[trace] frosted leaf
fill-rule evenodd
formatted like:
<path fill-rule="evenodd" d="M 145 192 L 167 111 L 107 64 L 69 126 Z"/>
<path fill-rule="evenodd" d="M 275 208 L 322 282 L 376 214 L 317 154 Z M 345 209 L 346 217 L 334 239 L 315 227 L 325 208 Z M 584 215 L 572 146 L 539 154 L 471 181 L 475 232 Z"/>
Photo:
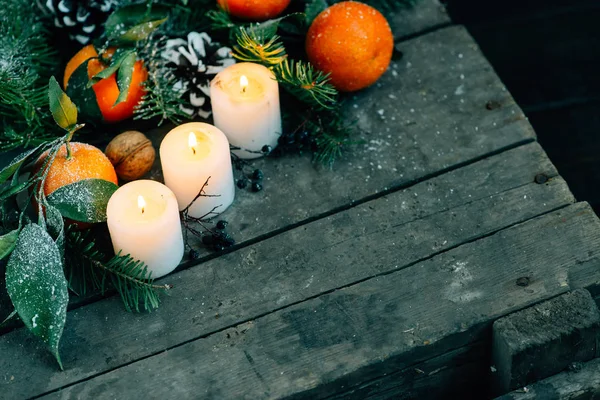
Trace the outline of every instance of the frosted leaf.
<path fill-rule="evenodd" d="M 63 270 L 60 253 L 54 241 L 43 228 L 36 224 L 29 224 L 22 229 L 13 252 L 9 259 L 6 269 L 6 288 L 13 304 L 22 321 L 32 333 L 46 343 L 62 369 L 58 348 L 66 318 L 68 299 L 67 283 Z"/>
<path fill-rule="evenodd" d="M 106 221 L 106 207 L 111 196 L 119 188 L 114 183 L 100 179 L 86 179 L 62 187 L 51 193 L 47 199 L 49 204 L 55 207 L 65 217 L 77 221 L 90 223 L 94 223 Z"/>

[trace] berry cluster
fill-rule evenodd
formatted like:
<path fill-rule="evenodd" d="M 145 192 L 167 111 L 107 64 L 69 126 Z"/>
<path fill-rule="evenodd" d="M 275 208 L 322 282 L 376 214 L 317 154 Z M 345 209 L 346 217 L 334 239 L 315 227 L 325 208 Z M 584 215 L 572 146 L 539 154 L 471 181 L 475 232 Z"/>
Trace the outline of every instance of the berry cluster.
<path fill-rule="evenodd" d="M 236 179 L 236 184 L 239 189 L 244 189 L 250 186 L 251 192 L 259 192 L 263 190 L 263 183 L 264 173 L 259 169 L 255 169 L 250 172 L 246 172 L 249 168 L 248 162 L 232 154 L 232 162 L 236 170 L 241 172 L 241 176 Z M 269 155 L 272 151 L 271 146 L 265 145 L 260 151 L 265 155 Z"/>
<path fill-rule="evenodd" d="M 221 251 L 234 245 L 235 245 L 235 241 L 230 234 L 226 232 L 226 228 L 228 224 L 227 221 L 221 220 L 217 222 L 214 230 L 209 230 L 204 234 L 202 236 L 201 240 L 204 245 L 211 250 L 216 251 Z M 191 259 L 195 260 L 200 257 L 200 253 L 196 250 L 192 249 L 189 254 Z"/>

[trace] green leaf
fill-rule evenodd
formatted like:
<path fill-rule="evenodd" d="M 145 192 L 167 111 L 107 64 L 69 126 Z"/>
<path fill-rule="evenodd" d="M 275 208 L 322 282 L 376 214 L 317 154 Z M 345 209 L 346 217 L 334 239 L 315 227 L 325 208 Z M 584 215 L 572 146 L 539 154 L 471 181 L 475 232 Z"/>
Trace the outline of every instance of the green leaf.
<path fill-rule="evenodd" d="M 15 185 L 7 186 L 4 190 L 0 192 L 0 202 L 1 202 L 12 196 L 17 194 L 22 191 L 27 189 L 31 185 L 33 181 L 32 180 L 28 180 L 26 181 Z"/>
<path fill-rule="evenodd" d="M 19 229 L 16 229 L 0 237 L 0 260 L 8 256 L 14 250 L 19 234 Z"/>
<path fill-rule="evenodd" d="M 111 60 L 110 66 L 101 71 L 90 79 L 88 83 L 88 87 L 92 86 L 100 80 L 108 78 L 119 70 L 123 61 L 134 51 L 130 50 L 117 49 Z"/>
<path fill-rule="evenodd" d="M 0 171 L 0 184 L 6 182 L 27 160 L 27 158 L 39 150 L 42 145 L 25 152 L 16 157 L 12 160 L 10 164 Z"/>
<path fill-rule="evenodd" d="M 50 78 L 48 95 L 49 99 L 49 106 L 55 122 L 63 129 L 68 130 L 77 124 L 77 108 L 68 96 L 62 90 L 56 79 L 53 76 Z"/>
<path fill-rule="evenodd" d="M 306 4 L 305 13 L 305 20 L 308 26 L 310 26 L 315 18 L 323 11 L 329 7 L 329 6 L 326 0 L 313 0 Z"/>
<path fill-rule="evenodd" d="M 62 216 L 77 221 L 91 223 L 103 222 L 106 221 L 106 208 L 109 200 L 112 195 L 118 188 L 114 183 L 100 179 L 87 179 L 63 186 L 50 194 L 47 199 L 48 203 L 59 211 Z"/>
<path fill-rule="evenodd" d="M 78 104 L 79 111 L 86 120 L 97 121 L 102 121 L 102 115 L 97 102 L 95 93 L 92 88 L 88 86 L 89 79 L 88 74 L 88 64 L 90 60 L 87 60 L 78 67 L 71 76 L 66 91 L 69 96 Z"/>
<path fill-rule="evenodd" d="M 65 237 L 65 228 L 64 221 L 62 215 L 59 210 L 54 207 L 48 204 L 45 209 L 46 220 L 46 224 L 49 234 L 53 237 L 61 255 L 61 259 L 64 264 Z"/>
<path fill-rule="evenodd" d="M 121 7 L 110 15 L 105 24 L 105 31 L 109 40 L 125 42 L 136 42 L 145 39 L 163 23 L 167 20 L 170 8 L 166 6 L 156 5 L 135 4 L 127 6 Z"/>
<path fill-rule="evenodd" d="M 62 370 L 62 365 L 58 349 L 66 318 L 68 299 L 67 282 L 65 278 L 59 252 L 54 240 L 37 224 L 29 224 L 24 227 L 20 234 L 13 252 L 7 264 L 6 271 L 6 287 L 11 300 L 23 322 L 31 332 L 42 340 L 48 346 Z"/>
<path fill-rule="evenodd" d="M 118 71 L 117 78 L 117 85 L 119 89 L 119 95 L 113 107 L 118 104 L 126 100 L 128 96 L 129 90 L 131 83 L 134 69 L 134 65 L 136 61 L 136 53 L 131 53 L 126 56 L 122 62 Z"/>
<path fill-rule="evenodd" d="M 15 310 L 9 314 L 0 324 L 0 328 L 1 327 L 16 315 L 17 315 L 17 311 Z"/>
<path fill-rule="evenodd" d="M 256 37 L 260 37 L 265 39 L 269 39 L 275 36 L 279 27 L 279 25 L 284 19 L 291 18 L 304 18 L 304 13 L 291 13 L 279 18 L 269 20 L 250 27 L 250 29 L 255 36 Z"/>

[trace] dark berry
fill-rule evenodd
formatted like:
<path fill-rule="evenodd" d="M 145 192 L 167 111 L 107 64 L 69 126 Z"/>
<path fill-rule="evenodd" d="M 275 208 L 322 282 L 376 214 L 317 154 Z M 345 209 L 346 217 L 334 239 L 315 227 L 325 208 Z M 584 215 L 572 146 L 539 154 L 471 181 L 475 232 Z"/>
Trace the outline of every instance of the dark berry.
<path fill-rule="evenodd" d="M 221 220 L 217 222 L 216 227 L 217 229 L 222 230 L 226 229 L 228 222 L 223 220 Z"/>
<path fill-rule="evenodd" d="M 202 243 L 205 245 L 211 245 L 214 243 L 214 239 L 213 235 L 204 235 L 202 238 Z"/>
<path fill-rule="evenodd" d="M 263 188 L 262 184 L 258 182 L 253 182 L 252 185 L 252 191 L 254 192 L 258 192 L 262 190 Z"/>
<path fill-rule="evenodd" d="M 263 154 L 264 153 L 270 153 L 272 150 L 271 146 L 267 145 L 264 145 L 261 150 Z"/>
<path fill-rule="evenodd" d="M 235 241 L 231 236 L 227 235 L 223 238 L 223 244 L 227 247 L 233 246 L 235 243 Z"/>
<path fill-rule="evenodd" d="M 263 179 L 264 176 L 263 172 L 259 169 L 255 169 L 257 170 L 254 170 L 252 175 L 252 179 L 255 180 L 259 181 Z"/>
<path fill-rule="evenodd" d="M 248 182 L 246 179 L 242 178 L 242 179 L 237 180 L 237 184 L 238 188 L 243 189 L 247 186 Z"/>
<path fill-rule="evenodd" d="M 215 244 L 213 248 L 214 248 L 215 251 L 221 251 L 225 249 L 225 246 L 223 244 L 219 243 Z"/>
<path fill-rule="evenodd" d="M 192 249 L 191 251 L 190 249 L 189 255 L 192 260 L 196 260 L 200 258 L 200 253 L 196 250 Z"/>

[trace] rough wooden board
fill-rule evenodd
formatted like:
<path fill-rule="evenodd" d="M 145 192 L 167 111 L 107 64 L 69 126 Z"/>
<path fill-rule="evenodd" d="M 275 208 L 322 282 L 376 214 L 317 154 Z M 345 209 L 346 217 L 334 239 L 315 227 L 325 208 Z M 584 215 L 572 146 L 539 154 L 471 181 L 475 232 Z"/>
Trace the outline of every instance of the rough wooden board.
<path fill-rule="evenodd" d="M 492 362 L 496 369 L 492 376 L 492 389 L 495 397 L 556 374 L 568 367 L 571 363 L 588 361 L 596 357 L 598 353 L 597 342 L 600 335 L 600 313 L 590 293 L 584 289 L 577 289 L 529 308 L 513 313 L 494 322 L 493 329 Z M 526 281 L 521 284 L 527 285 Z"/>
<path fill-rule="evenodd" d="M 399 11 L 388 16 L 389 21 L 396 39 L 400 39 L 404 37 L 414 35 L 424 31 L 430 30 L 443 25 L 452 23 L 447 13 L 445 6 L 441 4 L 439 0 L 419 0 L 413 8 Z"/>
<path fill-rule="evenodd" d="M 260 168 L 265 172 L 264 191 L 259 193 L 237 190 L 235 203 L 222 217 L 230 222 L 229 230 L 239 244 L 330 212 L 386 190 L 409 185 L 414 182 L 475 160 L 494 152 L 534 139 L 534 133 L 524 116 L 464 28 L 450 27 L 404 42 L 399 46 L 405 55 L 401 61 L 392 63 L 391 68 L 374 87 L 361 92 L 350 98 L 347 103 L 348 119 L 357 119 L 357 128 L 364 132 L 358 139 L 364 139 L 365 144 L 349 149 L 332 171 L 314 167 L 308 158 L 292 155 L 278 159 L 263 159 L 252 162 L 252 168 Z M 150 134 L 157 148 L 165 133 L 163 128 Z M 150 177 L 161 181 L 160 164 L 158 160 Z M 488 111 L 486 106 L 487 101 L 495 101 L 498 107 Z"/>
<path fill-rule="evenodd" d="M 61 352 L 66 371 L 57 373 L 55 363 L 28 333 L 21 329 L 0 337 L 0 372 L 0 389 L 17 397 L 34 395 L 63 386 L 227 327 L 320 294 L 376 275 L 405 267 L 420 260 L 486 234 L 569 203 L 573 199 L 562 179 L 555 177 L 543 186 L 531 182 L 540 171 L 554 177 L 556 172 L 537 144 L 530 144 L 416 185 L 410 188 L 287 232 L 265 241 L 166 278 L 176 285 L 171 297 L 165 298 L 160 310 L 149 315 L 137 315 L 124 312 L 117 297 L 69 312 Z"/>
<path fill-rule="evenodd" d="M 139 394 L 139 386 L 130 382 L 142 383 L 145 392 L 157 397 L 196 397 L 222 399 L 301 398 L 322 398 L 379 376 L 406 368 L 418 362 L 488 337 L 492 322 L 499 317 L 570 290 L 569 271 L 576 262 L 590 260 L 600 255 L 600 222 L 587 203 L 578 203 L 567 208 L 529 221 L 475 242 L 467 244 L 392 274 L 377 277 L 315 298 L 201 339 L 193 341 L 54 393 L 47 398 L 90 398 L 99 394 L 127 398 Z M 529 276 L 532 283 L 526 288 L 516 285 L 517 278 Z M 369 263 L 359 259 L 354 264 L 368 268 Z M 600 268 L 589 265 L 595 275 L 600 276 Z"/>
<path fill-rule="evenodd" d="M 584 364 L 580 364 L 581 370 L 576 372 L 566 371 L 529 386 L 525 389 L 520 389 L 500 397 L 496 400 L 522 400 L 539 399 L 566 400 L 592 400 L 600 398 L 600 359 L 595 359 Z"/>
<path fill-rule="evenodd" d="M 470 346 L 466 346 L 410 367 L 398 372 L 387 375 L 348 391 L 327 398 L 327 400 L 406 400 L 411 399 L 426 400 L 453 399 L 470 400 L 480 400 L 488 397 L 488 384 L 490 350 L 488 341 L 481 341 Z"/>

